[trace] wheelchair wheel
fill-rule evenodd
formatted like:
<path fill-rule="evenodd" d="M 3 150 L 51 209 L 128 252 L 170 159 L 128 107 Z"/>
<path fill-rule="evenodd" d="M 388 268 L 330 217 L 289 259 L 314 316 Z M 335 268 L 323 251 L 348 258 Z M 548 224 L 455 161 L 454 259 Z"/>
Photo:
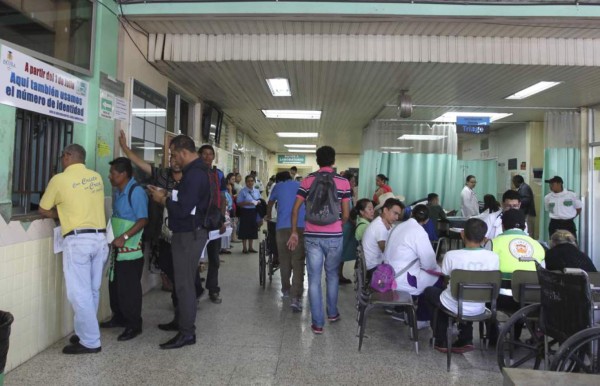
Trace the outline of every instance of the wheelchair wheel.
<path fill-rule="evenodd" d="M 259 243 L 259 285 L 265 288 L 266 282 L 266 241 L 264 240 Z"/>
<path fill-rule="evenodd" d="M 538 324 L 539 313 L 541 308 L 541 304 L 533 304 L 520 309 L 514 313 L 502 327 L 499 333 L 497 344 L 497 358 L 500 369 L 507 367 L 511 368 L 520 367 L 531 367 L 534 369 L 538 369 L 545 355 L 544 340 L 543 334 L 538 330 L 539 322 Z M 519 338 L 515 337 L 515 327 L 522 325 L 522 330 Z"/>
<path fill-rule="evenodd" d="M 594 374 L 600 374 L 600 327 L 595 327 L 583 330 L 573 335 L 564 341 L 554 358 L 550 367 L 550 371 L 575 372 Z"/>

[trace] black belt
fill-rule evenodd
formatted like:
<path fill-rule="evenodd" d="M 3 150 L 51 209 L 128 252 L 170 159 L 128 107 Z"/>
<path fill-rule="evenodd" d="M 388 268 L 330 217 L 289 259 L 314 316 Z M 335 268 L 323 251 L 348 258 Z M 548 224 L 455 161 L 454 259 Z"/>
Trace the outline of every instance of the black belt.
<path fill-rule="evenodd" d="M 105 233 L 106 231 L 106 229 L 75 229 L 77 230 L 73 230 L 64 235 L 64 237 L 81 234 L 94 233 Z"/>

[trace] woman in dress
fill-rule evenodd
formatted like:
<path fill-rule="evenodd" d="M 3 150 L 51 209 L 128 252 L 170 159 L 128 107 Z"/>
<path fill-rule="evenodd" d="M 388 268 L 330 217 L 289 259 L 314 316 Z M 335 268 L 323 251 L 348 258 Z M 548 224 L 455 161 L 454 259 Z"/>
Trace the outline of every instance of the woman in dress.
<path fill-rule="evenodd" d="M 239 192 L 236 200 L 240 214 L 239 219 L 240 222 L 238 234 L 238 238 L 242 240 L 244 254 L 252 253 L 256 253 L 257 251 L 253 249 L 253 240 L 258 239 L 258 229 L 256 205 L 260 202 L 261 195 L 258 189 L 254 188 L 255 180 L 252 175 L 248 175 L 245 179 L 246 186 Z"/>
<path fill-rule="evenodd" d="M 383 194 L 392 192 L 392 188 L 388 185 L 387 186 L 388 178 L 384 175 L 379 173 L 376 177 L 376 184 L 377 188 L 373 196 L 373 201 L 377 206 L 379 203 L 379 197 Z"/>

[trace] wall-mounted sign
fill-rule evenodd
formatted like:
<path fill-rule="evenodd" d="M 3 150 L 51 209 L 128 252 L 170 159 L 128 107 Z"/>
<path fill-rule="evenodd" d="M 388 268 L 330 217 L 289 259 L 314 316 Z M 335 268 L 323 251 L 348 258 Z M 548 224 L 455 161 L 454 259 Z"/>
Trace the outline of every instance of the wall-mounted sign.
<path fill-rule="evenodd" d="M 283 164 L 298 165 L 305 164 L 306 160 L 306 156 L 304 155 L 280 155 L 282 154 L 278 155 L 278 164 Z"/>
<path fill-rule="evenodd" d="M 77 122 L 87 123 L 88 96 L 89 84 L 85 81 L 45 63 L 15 50 L 10 47 L 3 45 L 0 53 L 1 57 L 0 78 L 0 103 L 35 112 Z"/>
<path fill-rule="evenodd" d="M 490 117 L 465 117 L 457 116 L 456 121 L 456 130 L 458 134 L 462 133 L 467 134 L 487 134 L 489 131 Z"/>

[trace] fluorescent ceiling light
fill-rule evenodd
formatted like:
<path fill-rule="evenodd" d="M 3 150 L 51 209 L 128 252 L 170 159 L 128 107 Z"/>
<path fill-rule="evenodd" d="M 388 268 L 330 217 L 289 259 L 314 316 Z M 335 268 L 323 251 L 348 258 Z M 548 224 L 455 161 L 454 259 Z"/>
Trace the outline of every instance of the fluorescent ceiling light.
<path fill-rule="evenodd" d="M 318 137 L 318 133 L 312 132 L 277 132 L 276 135 L 283 138 L 314 138 Z"/>
<path fill-rule="evenodd" d="M 136 148 L 140 149 L 149 150 L 159 150 L 163 149 L 162 147 L 148 146 L 139 146 Z"/>
<path fill-rule="evenodd" d="M 548 89 L 558 85 L 563 82 L 542 81 L 533 85 L 507 97 L 504 99 L 509 99 L 520 100 L 541 92 Z"/>
<path fill-rule="evenodd" d="M 268 118 L 283 119 L 320 119 L 321 115 L 321 111 L 311 110 L 262 110 L 263 114 Z"/>
<path fill-rule="evenodd" d="M 312 144 L 284 144 L 285 147 L 290 148 L 298 148 L 315 149 L 316 147 L 316 145 Z"/>
<path fill-rule="evenodd" d="M 147 117 L 165 117 L 166 115 L 166 109 L 156 108 L 152 109 L 138 108 L 132 108 L 132 113 L 134 116 Z"/>
<path fill-rule="evenodd" d="M 305 153 L 315 153 L 316 151 L 316 149 L 288 149 L 288 152 Z"/>
<path fill-rule="evenodd" d="M 437 122 L 456 122 L 456 116 L 467 117 L 489 117 L 491 122 L 504 118 L 508 116 L 512 115 L 512 113 L 503 113 L 481 112 L 447 112 L 432 121 Z"/>
<path fill-rule="evenodd" d="M 384 150 L 408 150 L 413 149 L 412 145 L 411 147 L 382 147 L 379 149 Z"/>
<path fill-rule="evenodd" d="M 272 78 L 270 79 L 266 79 L 267 84 L 273 96 L 277 97 L 286 96 L 291 96 L 291 92 L 289 84 L 288 79 L 284 78 Z"/>
<path fill-rule="evenodd" d="M 400 137 L 398 137 L 398 139 L 403 140 L 437 140 L 442 139 L 448 137 L 444 135 L 423 135 L 409 134 L 405 134 Z"/>

